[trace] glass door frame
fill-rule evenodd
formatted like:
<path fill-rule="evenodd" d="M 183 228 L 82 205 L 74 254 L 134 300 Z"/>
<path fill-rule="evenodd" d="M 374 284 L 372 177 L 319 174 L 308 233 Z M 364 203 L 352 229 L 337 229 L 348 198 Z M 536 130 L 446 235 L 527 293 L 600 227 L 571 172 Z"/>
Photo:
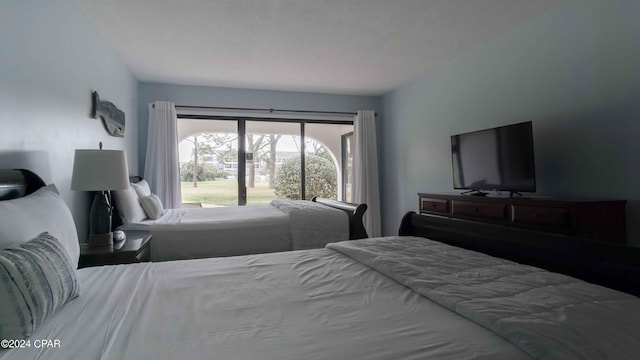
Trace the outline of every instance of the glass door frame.
<path fill-rule="evenodd" d="M 353 152 L 353 147 L 354 131 L 349 132 L 341 135 L 341 151 L 343 172 L 342 173 L 342 189 L 343 187 L 342 196 L 342 202 L 349 202 L 352 200 L 347 198 L 348 171 L 347 170 L 348 164 L 348 160 L 349 152 L 352 154 Z M 350 151 L 346 151 L 349 149 Z"/>
<path fill-rule="evenodd" d="M 245 119 L 240 119 L 242 120 L 237 120 L 238 134 L 238 206 L 245 206 L 247 202 L 246 175 L 246 126 Z"/>

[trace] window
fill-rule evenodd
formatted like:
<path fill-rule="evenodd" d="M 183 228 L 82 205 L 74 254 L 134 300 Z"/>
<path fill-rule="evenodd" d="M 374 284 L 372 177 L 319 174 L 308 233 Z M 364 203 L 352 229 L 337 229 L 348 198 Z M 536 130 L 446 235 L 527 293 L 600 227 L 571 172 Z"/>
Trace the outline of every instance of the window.
<path fill-rule="evenodd" d="M 349 149 L 344 147 L 344 136 L 353 132 L 353 123 L 344 121 L 333 123 L 298 120 L 260 120 L 240 118 L 227 118 L 196 119 L 179 115 L 178 128 L 183 203 L 199 203 L 204 207 L 265 204 L 276 198 L 307 199 L 318 196 L 334 199 L 348 200 L 350 190 L 348 184 L 351 162 Z"/>

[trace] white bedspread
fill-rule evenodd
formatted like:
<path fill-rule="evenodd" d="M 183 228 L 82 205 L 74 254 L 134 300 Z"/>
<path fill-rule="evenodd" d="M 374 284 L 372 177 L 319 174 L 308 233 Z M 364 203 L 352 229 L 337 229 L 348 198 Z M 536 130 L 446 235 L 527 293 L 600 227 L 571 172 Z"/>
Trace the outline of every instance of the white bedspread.
<path fill-rule="evenodd" d="M 209 257 L 230 256 L 291 250 L 291 241 L 289 237 L 289 218 L 287 214 L 270 205 L 257 205 L 255 206 L 211 208 L 198 208 L 170 209 L 159 219 L 153 222 L 146 222 L 147 228 L 152 233 L 151 248 L 151 260 L 160 261 Z"/>
<path fill-rule="evenodd" d="M 59 339 L 61 348 L 31 348 L 0 351 L 0 360 L 137 359 L 265 359 L 283 360 L 292 359 L 452 359 L 521 360 L 529 357 L 499 336 L 428 300 L 405 287 L 339 253 L 326 249 L 236 257 L 86 268 L 78 271 L 81 294 L 38 328 L 31 339 Z"/>
<path fill-rule="evenodd" d="M 392 237 L 383 241 L 367 240 L 329 244 L 329 248 L 339 251 L 405 285 L 428 298 L 495 332 L 537 359 L 640 359 L 640 298 L 588 283 L 569 277 L 421 238 Z"/>
<path fill-rule="evenodd" d="M 273 200 L 271 204 L 289 215 L 289 228 L 292 246 L 292 250 L 299 250 L 317 248 L 321 248 L 329 243 L 338 241 L 349 240 L 349 219 L 347 215 L 344 211 L 336 209 L 309 201 L 299 200 Z"/>

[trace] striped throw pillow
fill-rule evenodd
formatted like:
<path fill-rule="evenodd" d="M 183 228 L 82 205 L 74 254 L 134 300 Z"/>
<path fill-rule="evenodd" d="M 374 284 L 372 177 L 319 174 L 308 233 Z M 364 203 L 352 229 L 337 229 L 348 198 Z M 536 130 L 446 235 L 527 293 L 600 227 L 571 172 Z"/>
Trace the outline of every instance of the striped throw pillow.
<path fill-rule="evenodd" d="M 79 289 L 75 270 L 68 255 L 59 241 L 44 231 L 35 239 L 0 251 L 0 308 L 0 339 L 25 339 L 31 336 L 38 326 L 48 317 L 52 315 L 68 301 L 78 296 Z"/>
<path fill-rule="evenodd" d="M 164 213 L 164 210 L 162 202 L 159 197 L 155 193 L 145 197 L 141 197 L 139 200 L 141 205 L 145 212 L 148 218 L 155 220 L 159 219 Z"/>

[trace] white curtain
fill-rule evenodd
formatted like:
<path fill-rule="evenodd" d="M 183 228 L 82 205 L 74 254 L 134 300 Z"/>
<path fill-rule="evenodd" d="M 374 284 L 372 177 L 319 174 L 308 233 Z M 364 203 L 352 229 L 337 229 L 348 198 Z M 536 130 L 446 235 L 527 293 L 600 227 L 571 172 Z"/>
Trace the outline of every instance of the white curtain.
<path fill-rule="evenodd" d="M 364 217 L 364 224 L 369 237 L 377 237 L 381 236 L 380 204 L 377 151 L 376 130 L 376 123 L 375 112 L 370 110 L 363 110 L 357 112 L 354 123 L 354 152 L 353 167 L 352 196 L 352 202 L 357 203 L 365 203 L 368 207 Z"/>
<path fill-rule="evenodd" d="M 148 181 L 151 191 L 159 196 L 165 208 L 181 208 L 181 201 L 179 171 L 179 162 L 177 128 L 177 116 L 174 103 L 166 101 L 157 101 L 149 105 L 149 115 L 147 145 L 144 178 Z"/>

